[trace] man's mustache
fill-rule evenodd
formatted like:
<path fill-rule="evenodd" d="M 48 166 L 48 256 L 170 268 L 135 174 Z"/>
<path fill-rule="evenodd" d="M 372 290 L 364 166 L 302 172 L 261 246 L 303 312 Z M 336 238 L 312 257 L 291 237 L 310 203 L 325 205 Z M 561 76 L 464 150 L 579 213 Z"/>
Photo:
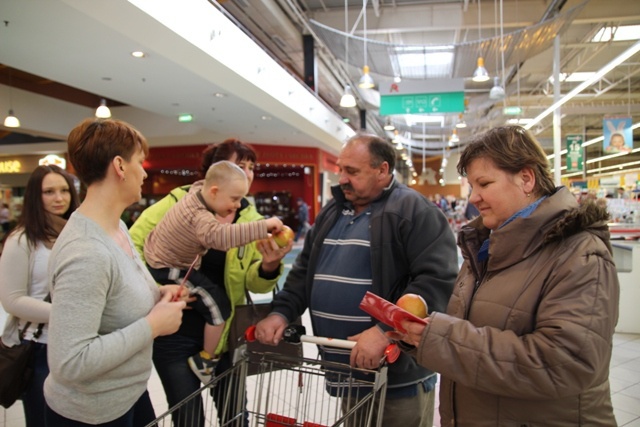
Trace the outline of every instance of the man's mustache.
<path fill-rule="evenodd" d="M 340 186 L 341 190 L 346 191 L 354 191 L 353 187 L 349 184 L 343 184 L 341 185 Z"/>

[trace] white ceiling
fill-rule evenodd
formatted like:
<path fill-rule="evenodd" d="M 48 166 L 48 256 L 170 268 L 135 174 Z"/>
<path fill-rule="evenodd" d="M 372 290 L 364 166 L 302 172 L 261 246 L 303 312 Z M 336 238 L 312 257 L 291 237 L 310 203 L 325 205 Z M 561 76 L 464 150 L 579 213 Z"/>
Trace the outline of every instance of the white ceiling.
<path fill-rule="evenodd" d="M 315 146 L 336 154 L 342 141 L 353 131 L 341 122 L 341 116 L 349 116 L 356 129 L 360 124 L 358 109 L 345 110 L 337 106 L 344 84 L 358 81 L 363 50 L 352 44 L 348 64 L 341 60 L 343 47 L 316 37 L 317 95 L 303 89 L 304 58 L 301 34 L 313 34 L 312 19 L 343 32 L 345 28 L 345 0 L 228 0 L 206 5 L 229 14 L 286 68 L 304 96 L 294 104 L 269 85 L 239 74 L 203 49 L 185 40 L 126 0 L 1 0 L 0 11 L 0 35 L 0 63 L 125 104 L 112 109 L 114 116 L 134 124 L 148 137 L 152 146 L 204 144 L 232 137 L 256 144 Z M 583 6 L 560 36 L 561 72 L 596 71 L 635 42 L 589 43 L 590 38 L 604 25 L 640 24 L 640 1 L 618 0 L 452 0 L 368 0 L 367 39 L 392 44 L 451 44 L 473 51 L 477 45 L 485 46 L 486 65 L 492 75 L 499 71 L 499 4 L 503 4 L 503 28 L 506 40 L 508 35 L 579 6 Z M 552 87 L 547 81 L 553 70 L 553 49 L 551 45 L 531 58 L 517 56 L 540 38 L 536 36 L 509 47 L 507 62 L 507 99 L 498 103 L 487 96 L 493 81 L 481 85 L 465 81 L 465 94 L 470 103 L 464 117 L 471 127 L 459 132 L 463 142 L 487 127 L 504 124 L 506 118 L 501 112 L 504 105 L 522 105 L 525 117 L 533 117 L 553 103 Z M 640 57 L 636 55 L 563 107 L 562 134 L 585 132 L 588 139 L 600 134 L 604 115 L 632 115 L 634 124 L 640 120 Z M 21 132 L 62 139 L 79 120 L 93 114 L 93 109 L 14 88 L 11 93 L 12 106 L 22 123 Z M 380 133 L 383 119 L 377 116 L 377 97 L 370 92 L 359 91 L 359 108 L 368 110 L 367 128 Z M 361 0 L 348 0 L 348 18 L 353 37 L 362 37 Z M 0 146 L 0 154 L 52 150 L 51 143 Z M 546 147 L 551 148 L 552 130 L 550 116 L 533 129 Z M 258 73 L 260 61 L 240 50 L 229 61 L 244 62 L 250 72 Z M 0 85 L 0 113 L 9 109 L 9 88 Z M 448 117 L 444 128 L 428 129 L 431 133 L 447 134 L 458 117 Z M 190 124 L 178 124 L 176 117 L 181 112 L 191 112 L 196 119 Z M 133 50 L 145 50 L 149 57 L 136 61 L 128 55 Z M 473 63 L 475 58 L 467 52 L 455 60 Z M 179 4 L 170 0 L 138 0 L 143 3 Z M 578 83 L 563 83 L 561 93 L 568 93 Z M 211 37 L 217 30 L 211 27 L 200 30 Z M 214 96 L 218 91 L 229 95 L 223 99 Z M 377 74 L 372 66 L 375 79 L 390 78 Z M 64 151 L 64 144 L 52 144 Z"/>
<path fill-rule="evenodd" d="M 325 104 L 314 105 L 306 96 L 293 108 L 269 95 L 268 90 L 256 86 L 124 0 L 97 1 L 75 0 L 3 0 L 0 6 L 0 19 L 9 22 L 0 27 L 0 63 L 126 104 L 112 109 L 113 116 L 131 123 L 143 132 L 153 146 L 215 143 L 231 136 L 250 143 L 265 144 L 315 146 L 335 154 L 350 130 L 342 122 L 341 117 Z M 93 109 L 14 89 L 11 93 L 12 106 L 22 125 L 20 132 L 64 139 L 72 127 L 85 117 L 93 115 Z M 0 112 L 9 110 L 9 87 L 0 87 Z M 16 154 L 24 150 L 39 150 L 31 144 L 27 146 L 1 146 L 0 152 Z M 191 123 L 177 123 L 179 113 L 191 113 L 196 119 Z M 146 51 L 148 57 L 137 60 L 129 55 L 134 50 Z M 320 127 L 308 109 L 314 107 L 313 115 L 321 114 Z M 301 83 L 296 82 L 298 92 L 308 92 Z M 253 66 L 249 57 L 244 59 L 248 67 Z M 215 93 L 223 93 L 227 97 L 217 98 Z"/>

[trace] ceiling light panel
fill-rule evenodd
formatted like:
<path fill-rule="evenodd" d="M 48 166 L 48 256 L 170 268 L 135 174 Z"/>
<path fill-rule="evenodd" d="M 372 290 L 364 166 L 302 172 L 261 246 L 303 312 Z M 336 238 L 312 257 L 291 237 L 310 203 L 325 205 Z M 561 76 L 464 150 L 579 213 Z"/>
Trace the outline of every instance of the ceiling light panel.
<path fill-rule="evenodd" d="M 615 41 L 625 41 L 636 40 L 640 39 L 640 25 L 629 25 L 625 26 L 612 27 L 610 26 L 604 27 L 593 37 L 592 42 L 608 42 L 612 40 Z"/>

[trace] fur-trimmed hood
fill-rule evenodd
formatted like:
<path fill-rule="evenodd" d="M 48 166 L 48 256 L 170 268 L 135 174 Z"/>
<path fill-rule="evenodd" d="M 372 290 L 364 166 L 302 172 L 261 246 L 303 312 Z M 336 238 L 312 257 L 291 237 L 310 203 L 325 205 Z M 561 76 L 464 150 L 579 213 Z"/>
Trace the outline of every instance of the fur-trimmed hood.
<path fill-rule="evenodd" d="M 587 200 L 581 205 L 569 211 L 555 222 L 551 228 L 547 231 L 544 237 L 544 243 L 560 240 L 583 231 L 587 230 L 596 234 L 605 233 L 607 236 L 600 236 L 609 244 L 609 235 L 607 223 L 610 217 L 606 208 L 595 203 L 595 201 Z"/>
<path fill-rule="evenodd" d="M 578 204 L 574 195 L 565 187 L 558 187 L 554 193 L 541 202 L 534 212 L 529 216 L 515 219 L 506 226 L 493 232 L 483 226 L 481 216 L 475 219 L 462 229 L 458 235 L 458 244 L 465 259 L 469 259 L 478 275 L 482 267 L 477 262 L 477 253 L 484 239 L 490 238 L 488 271 L 505 268 L 526 258 L 546 245 L 564 240 L 581 232 L 586 231 L 596 236 L 605 243 L 610 252 L 612 251 L 609 241 L 610 235 L 607 224 L 609 216 L 605 208 L 590 201 L 582 205 Z"/>

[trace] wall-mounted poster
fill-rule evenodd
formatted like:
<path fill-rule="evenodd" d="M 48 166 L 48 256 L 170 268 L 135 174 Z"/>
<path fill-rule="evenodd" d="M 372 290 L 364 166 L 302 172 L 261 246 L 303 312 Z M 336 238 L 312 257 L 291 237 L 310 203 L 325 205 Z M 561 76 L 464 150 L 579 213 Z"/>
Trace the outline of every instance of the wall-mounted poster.
<path fill-rule="evenodd" d="M 629 153 L 633 148 L 632 117 L 605 117 L 603 121 L 603 134 L 604 138 L 603 143 L 603 148 L 606 153 Z"/>

